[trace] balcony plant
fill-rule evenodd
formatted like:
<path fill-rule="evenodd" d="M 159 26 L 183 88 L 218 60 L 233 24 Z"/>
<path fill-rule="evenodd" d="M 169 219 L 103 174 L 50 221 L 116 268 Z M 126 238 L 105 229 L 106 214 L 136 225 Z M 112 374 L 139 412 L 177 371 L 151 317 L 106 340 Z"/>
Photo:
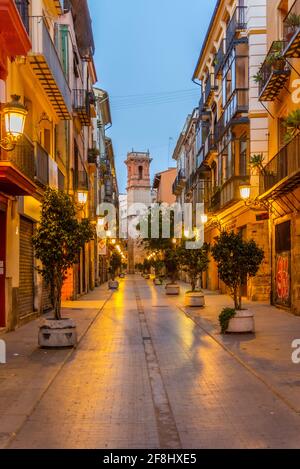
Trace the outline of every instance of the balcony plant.
<path fill-rule="evenodd" d="M 120 269 L 122 265 L 122 258 L 120 254 L 115 250 L 113 250 L 110 256 L 109 263 L 109 267 L 108 271 L 110 275 L 110 278 L 108 286 L 109 286 L 109 289 L 113 290 L 117 290 L 119 287 L 119 283 L 116 279 L 117 274 Z"/>
<path fill-rule="evenodd" d="M 285 64 L 285 59 L 283 54 L 283 50 L 284 46 L 283 41 L 276 41 L 273 45 L 271 50 L 267 57 L 266 62 L 272 69 L 276 71 L 280 70 L 284 70 Z"/>
<path fill-rule="evenodd" d="M 97 162 L 97 158 L 99 157 L 100 153 L 99 149 L 95 148 L 92 148 L 88 150 L 88 162 L 91 164 L 96 164 Z"/>
<path fill-rule="evenodd" d="M 288 144 L 300 130 L 300 109 L 297 109 L 293 111 L 286 117 L 285 122 L 285 126 L 287 130 L 286 132 L 285 139 L 285 143 Z"/>
<path fill-rule="evenodd" d="M 190 307 L 203 307 L 205 304 L 204 295 L 201 289 L 197 289 L 198 282 L 201 278 L 203 273 L 207 270 L 209 263 L 208 255 L 209 247 L 206 243 L 201 249 L 187 249 L 183 246 L 180 251 L 181 263 L 181 270 L 188 274 L 191 286 L 191 290 L 185 293 L 185 306 Z"/>
<path fill-rule="evenodd" d="M 248 310 L 243 310 L 242 306 L 241 287 L 247 278 L 255 277 L 264 258 L 264 251 L 256 244 L 254 240 L 247 241 L 243 240 L 240 234 L 235 234 L 234 232 L 228 233 L 225 231 L 220 234 L 211 250 L 213 258 L 217 264 L 220 279 L 225 283 L 234 302 L 234 309 L 235 313 L 229 320 L 227 332 L 254 332 L 254 316 L 252 312 Z M 223 332 L 225 332 L 222 326 L 222 314 L 219 318 Z"/>
<path fill-rule="evenodd" d="M 263 80 L 263 75 L 260 69 L 253 77 L 253 78 L 255 82 L 255 83 L 260 84 Z"/>
<path fill-rule="evenodd" d="M 288 31 L 286 35 L 286 38 L 287 42 L 290 42 L 294 35 L 296 30 L 300 27 L 300 15 L 299 15 L 296 13 L 291 12 L 286 19 L 284 23 L 285 23 L 285 25 L 288 29 Z"/>
<path fill-rule="evenodd" d="M 40 261 L 42 266 L 37 269 L 44 279 L 46 283 L 50 288 L 54 310 L 54 318 L 43 322 L 39 332 L 39 345 L 48 347 L 69 346 L 76 346 L 76 324 L 70 319 L 63 319 L 61 315 L 61 295 L 63 284 L 67 274 L 68 269 L 78 262 L 78 256 L 82 247 L 95 237 L 94 228 L 87 219 L 80 222 L 77 219 L 77 206 L 71 197 L 63 191 L 57 191 L 48 187 L 45 192 L 42 204 L 41 217 L 38 227 L 32 241 L 35 252 L 36 259 Z"/>

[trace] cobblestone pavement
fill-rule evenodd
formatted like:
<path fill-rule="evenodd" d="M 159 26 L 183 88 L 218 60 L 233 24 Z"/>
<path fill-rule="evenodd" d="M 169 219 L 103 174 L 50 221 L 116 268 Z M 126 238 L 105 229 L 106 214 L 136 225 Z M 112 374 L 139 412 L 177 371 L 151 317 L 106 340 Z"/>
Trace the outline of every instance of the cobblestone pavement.
<path fill-rule="evenodd" d="M 175 303 L 164 295 L 163 290 L 137 276 L 128 278 L 121 282 L 120 291 L 114 294 L 82 339 L 78 347 L 66 360 L 10 443 L 9 448 L 230 448 L 281 448 L 300 447 L 300 416 L 288 406 L 209 335 L 182 312 Z"/>

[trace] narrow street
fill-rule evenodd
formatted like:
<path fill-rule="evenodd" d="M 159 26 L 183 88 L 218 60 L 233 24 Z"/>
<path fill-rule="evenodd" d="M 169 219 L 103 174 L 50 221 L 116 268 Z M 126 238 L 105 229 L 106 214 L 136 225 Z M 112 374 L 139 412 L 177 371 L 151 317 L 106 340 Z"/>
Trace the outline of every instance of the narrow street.
<path fill-rule="evenodd" d="M 136 275 L 127 277 L 105 305 L 102 311 L 80 341 L 78 348 L 72 353 L 10 442 L 9 448 L 259 448 L 295 448 L 300 446 L 300 416 L 289 407 L 210 336 L 190 319 L 175 305 L 176 301 L 165 296 L 163 288 L 158 287 Z"/>

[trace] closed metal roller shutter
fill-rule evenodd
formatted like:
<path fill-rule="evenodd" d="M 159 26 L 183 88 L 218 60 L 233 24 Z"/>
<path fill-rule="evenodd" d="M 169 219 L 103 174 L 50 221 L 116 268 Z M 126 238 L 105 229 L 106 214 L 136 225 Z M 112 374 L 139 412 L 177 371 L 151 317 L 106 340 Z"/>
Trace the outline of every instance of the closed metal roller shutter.
<path fill-rule="evenodd" d="M 34 262 L 32 241 L 33 229 L 33 222 L 25 218 L 21 217 L 20 220 L 20 279 L 18 298 L 18 305 L 19 317 L 21 318 L 33 312 L 34 310 L 34 268 L 33 264 Z"/>
<path fill-rule="evenodd" d="M 48 286 L 47 285 L 44 279 L 43 278 L 42 291 L 42 308 L 43 312 L 46 312 L 52 309 L 52 305 L 50 293 L 50 287 Z"/>

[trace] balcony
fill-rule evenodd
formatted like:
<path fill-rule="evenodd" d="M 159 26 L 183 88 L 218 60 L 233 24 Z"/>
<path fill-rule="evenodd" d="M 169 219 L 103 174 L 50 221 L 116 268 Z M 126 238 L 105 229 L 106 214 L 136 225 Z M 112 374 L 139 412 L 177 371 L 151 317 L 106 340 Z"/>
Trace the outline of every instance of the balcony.
<path fill-rule="evenodd" d="M 185 187 L 186 193 L 189 193 L 193 188 L 195 181 L 195 179 L 196 175 L 193 171 L 187 179 Z"/>
<path fill-rule="evenodd" d="M 204 99 L 204 104 L 205 106 L 209 104 L 215 90 L 217 90 L 217 86 L 215 84 L 215 78 L 213 73 L 212 73 L 208 75 L 208 78 L 205 84 Z"/>
<path fill-rule="evenodd" d="M 43 17 L 30 17 L 30 33 L 32 44 L 32 50 L 29 56 L 29 61 L 34 72 L 41 84 L 58 117 L 63 120 L 67 120 L 71 118 L 72 107 L 71 98 L 71 92 L 65 77 L 58 54 Z"/>
<path fill-rule="evenodd" d="M 246 19 L 246 15 L 247 7 L 243 6 L 238 6 L 235 10 L 231 19 L 228 24 L 226 34 L 226 52 L 230 48 L 234 39 L 239 32 L 246 30 L 247 26 Z"/>
<path fill-rule="evenodd" d="M 79 171 L 74 171 L 74 189 L 78 191 L 88 191 L 89 189 L 88 173 L 84 170 L 77 170 Z"/>
<path fill-rule="evenodd" d="M 204 159 L 205 159 L 212 153 L 216 153 L 217 151 L 217 146 L 214 135 L 211 132 L 206 139 L 204 145 Z"/>
<path fill-rule="evenodd" d="M 1 149 L 0 158 L 0 191 L 6 194 L 14 196 L 29 195 L 33 195 L 36 191 L 36 187 L 34 183 L 35 171 L 35 161 L 34 146 L 24 135 L 21 140 L 17 145 L 14 151 L 10 152 L 5 152 Z"/>
<path fill-rule="evenodd" d="M 260 194 L 262 195 L 269 196 L 271 192 L 273 198 L 277 197 L 292 190 L 300 185 L 300 134 L 294 137 L 292 141 L 280 150 L 270 161 L 264 168 L 264 172 L 260 179 Z"/>
<path fill-rule="evenodd" d="M 36 143 L 36 170 L 35 179 L 37 184 L 43 188 L 49 185 L 49 156 L 45 149 L 38 143 Z"/>
<path fill-rule="evenodd" d="M 229 126 L 234 125 L 245 123 L 248 119 L 248 117 L 245 118 L 241 117 L 237 117 L 238 114 L 248 113 L 249 105 L 249 94 L 248 89 L 236 89 L 232 94 L 227 103 L 224 109 L 223 113 L 218 122 L 216 126 L 215 133 L 215 142 L 219 141 L 222 138 Z"/>
<path fill-rule="evenodd" d="M 220 209 L 241 200 L 240 193 L 240 186 L 243 184 L 250 184 L 250 176 L 233 176 L 224 183 L 221 189 L 220 194 Z"/>
<path fill-rule="evenodd" d="M 219 49 L 214 58 L 214 71 L 215 77 L 218 77 L 222 69 L 223 63 L 224 65 L 225 55 L 225 41 L 224 38 L 221 42 L 220 48 Z"/>
<path fill-rule="evenodd" d="M 283 56 L 284 42 L 282 41 L 274 41 L 259 72 L 260 79 L 259 84 L 259 101 L 274 101 L 279 94 L 289 78 L 291 72 L 289 64 L 285 60 Z"/>
<path fill-rule="evenodd" d="M 221 192 L 219 188 L 214 188 L 211 196 L 210 197 L 209 209 L 208 210 L 213 213 L 218 211 L 220 210 L 221 200 Z"/>
<path fill-rule="evenodd" d="M 186 182 L 185 172 L 182 170 L 180 170 L 173 184 L 173 194 L 176 195 L 180 195 L 182 191 L 185 186 Z"/>
<path fill-rule="evenodd" d="M 74 89 L 73 92 L 73 108 L 74 114 L 78 117 L 80 121 L 83 126 L 90 126 L 92 117 L 91 113 L 92 99 L 91 94 L 85 90 L 79 89 Z"/>
<path fill-rule="evenodd" d="M 284 28 L 284 41 L 286 46 L 284 52 L 284 56 L 287 58 L 300 58 L 300 1 L 296 0 L 288 14 L 284 20 L 283 24 Z"/>

